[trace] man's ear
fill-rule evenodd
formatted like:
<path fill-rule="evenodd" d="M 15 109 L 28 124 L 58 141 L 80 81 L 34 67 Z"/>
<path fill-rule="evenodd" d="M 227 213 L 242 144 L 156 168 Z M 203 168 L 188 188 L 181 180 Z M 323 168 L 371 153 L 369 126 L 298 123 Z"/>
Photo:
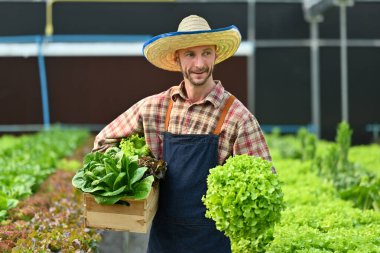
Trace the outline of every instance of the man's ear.
<path fill-rule="evenodd" d="M 180 66 L 180 63 L 178 51 L 176 51 L 174 55 L 174 61 L 178 64 L 176 65 Z"/>

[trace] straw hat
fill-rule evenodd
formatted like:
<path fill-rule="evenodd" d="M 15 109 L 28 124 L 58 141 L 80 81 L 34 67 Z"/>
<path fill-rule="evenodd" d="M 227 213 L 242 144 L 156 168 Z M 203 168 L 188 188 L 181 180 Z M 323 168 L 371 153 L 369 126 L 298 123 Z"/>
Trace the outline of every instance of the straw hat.
<path fill-rule="evenodd" d="M 216 29 L 212 29 L 204 18 L 194 15 L 190 15 L 182 20 L 178 27 L 178 31 L 162 34 L 154 37 L 146 42 L 143 47 L 143 52 L 146 59 L 154 65 L 160 68 L 171 71 L 182 71 L 175 60 L 175 53 L 177 50 L 196 46 L 212 45 L 216 45 L 216 54 L 217 56 L 215 64 L 222 62 L 233 55 L 239 47 L 241 39 L 241 35 L 237 27 L 232 25 L 227 27 Z"/>

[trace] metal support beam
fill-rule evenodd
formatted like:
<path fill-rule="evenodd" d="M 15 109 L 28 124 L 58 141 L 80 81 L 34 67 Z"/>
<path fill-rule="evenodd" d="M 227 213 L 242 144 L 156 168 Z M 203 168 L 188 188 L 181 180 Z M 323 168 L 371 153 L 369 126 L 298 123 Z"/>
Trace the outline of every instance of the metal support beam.
<path fill-rule="evenodd" d="M 247 10 L 248 14 L 247 22 L 248 22 L 247 26 L 248 34 L 248 41 L 252 42 L 253 46 L 253 49 L 250 55 L 248 55 L 247 60 L 247 94 L 248 92 L 247 99 L 247 105 L 249 110 L 254 114 L 255 112 L 255 101 L 256 101 L 255 97 L 256 93 L 255 84 L 255 46 L 254 42 L 255 34 L 255 1 L 253 0 L 248 0 L 248 6 Z"/>
<path fill-rule="evenodd" d="M 349 118 L 348 86 L 347 55 L 347 26 L 346 7 L 349 5 L 353 6 L 353 0 L 304 0 L 303 4 L 305 19 L 310 22 L 311 41 L 310 45 L 311 53 L 311 64 L 312 86 L 312 120 L 315 125 L 318 137 L 320 134 L 319 87 L 319 51 L 318 26 L 317 22 L 321 21 L 322 19 L 323 12 L 335 5 L 338 5 L 340 9 L 340 33 L 341 79 L 341 101 L 342 121 L 348 122 Z"/>
<path fill-rule="evenodd" d="M 340 9 L 340 36 L 341 42 L 340 46 L 341 74 L 341 104 L 342 118 L 340 118 L 344 121 L 349 122 L 348 107 L 348 89 L 347 56 L 347 33 L 346 26 L 347 22 L 346 17 L 346 6 L 341 4 Z"/>
<path fill-rule="evenodd" d="M 329 8 L 333 6 L 333 0 L 304 0 L 304 4 L 303 4 L 305 19 L 309 22 L 310 26 L 310 60 L 311 82 L 311 120 L 314 127 L 315 133 L 318 138 L 322 137 L 321 136 L 320 96 L 320 70 L 319 49 L 320 45 L 319 34 L 319 27 L 318 23 L 323 21 L 323 13 Z"/>
<path fill-rule="evenodd" d="M 311 79 L 311 95 L 312 123 L 315 129 L 315 134 L 319 139 L 321 135 L 320 131 L 321 127 L 320 110 L 320 80 L 319 76 L 320 72 L 319 64 L 320 66 L 319 55 L 319 30 L 318 23 L 322 21 L 322 16 L 318 16 L 310 19 L 310 34 L 311 42 L 310 49 Z"/>

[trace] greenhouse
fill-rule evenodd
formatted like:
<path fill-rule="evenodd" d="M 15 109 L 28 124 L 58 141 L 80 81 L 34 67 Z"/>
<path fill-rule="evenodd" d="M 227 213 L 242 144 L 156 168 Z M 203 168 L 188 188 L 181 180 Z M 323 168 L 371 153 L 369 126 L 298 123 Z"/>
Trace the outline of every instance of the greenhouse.
<path fill-rule="evenodd" d="M 0 161 L 0 252 L 62 252 L 139 253 L 190 252 L 275 253 L 312 252 L 379 253 L 380 249 L 380 78 L 378 71 L 380 64 L 380 0 L 247 0 L 243 1 L 209 0 L 0 0 Z"/>

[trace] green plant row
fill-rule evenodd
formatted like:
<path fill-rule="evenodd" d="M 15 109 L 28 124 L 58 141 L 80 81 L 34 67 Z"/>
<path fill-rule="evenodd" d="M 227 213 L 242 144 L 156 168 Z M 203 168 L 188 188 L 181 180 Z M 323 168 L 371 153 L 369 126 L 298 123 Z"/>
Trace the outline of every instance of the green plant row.
<path fill-rule="evenodd" d="M 375 174 L 379 177 L 380 177 L 380 145 L 376 144 L 372 144 L 370 145 L 366 145 L 354 146 L 350 148 L 348 156 L 349 161 L 350 161 L 355 164 L 359 164 L 365 168 L 369 171 Z"/>
<path fill-rule="evenodd" d="M 22 136 L 18 137 L 13 135 L 2 135 L 0 139 L 0 153 L 4 150 L 9 148 L 15 145 L 23 140 L 26 136 Z"/>
<path fill-rule="evenodd" d="M 57 252 L 65 253 L 80 252 L 97 252 L 97 248 L 101 238 L 98 230 L 83 228 L 83 209 L 82 194 L 71 186 L 71 179 L 74 172 L 62 170 L 57 170 L 42 184 L 38 192 L 26 199 L 21 201 L 17 207 L 9 211 L 9 215 L 7 220 L 3 222 L 4 226 L 0 226 L 0 252 L 8 253 Z"/>
<path fill-rule="evenodd" d="M 7 144 L 8 147 L 0 150 L 0 221 L 6 217 L 8 210 L 15 207 L 20 199 L 23 199 L 29 196 L 38 189 L 39 185 L 55 170 L 56 164 L 60 158 L 68 156 L 77 148 L 80 143 L 88 137 L 89 133 L 85 130 L 74 129 L 70 130 L 65 130 L 55 127 L 48 131 L 43 131 L 36 134 L 25 136 L 15 139 L 15 144 Z"/>
<path fill-rule="evenodd" d="M 341 122 L 338 127 L 335 142 L 325 150 L 327 151 L 324 155 L 312 157 L 313 161 L 313 168 L 317 171 L 319 175 L 332 183 L 338 191 L 342 199 L 349 200 L 353 202 L 355 206 L 364 209 L 372 209 L 380 211 L 380 177 L 373 173 L 361 164 L 360 161 L 354 162 L 349 160 L 349 152 L 351 148 L 351 139 L 352 131 L 347 122 Z M 367 166 L 373 167 L 373 166 L 367 163 Z"/>
<path fill-rule="evenodd" d="M 269 145 L 272 149 L 273 155 L 284 158 L 298 159 L 302 161 L 312 161 L 311 166 L 314 171 L 324 180 L 330 182 L 338 191 L 342 199 L 349 200 L 353 202 L 355 206 L 364 209 L 371 209 L 380 210 L 380 146 L 376 145 L 356 147 L 351 147 L 351 139 L 352 131 L 346 122 L 341 122 L 338 127 L 335 142 L 328 142 L 319 140 L 305 129 L 301 129 L 296 136 L 292 136 L 280 137 L 278 131 L 268 137 L 268 141 Z"/>
<path fill-rule="evenodd" d="M 371 253 L 380 252 L 380 239 L 379 235 L 380 227 L 380 213 L 372 210 L 362 210 L 353 207 L 351 202 L 345 201 L 339 198 L 339 194 L 335 188 L 328 182 L 321 179 L 315 172 L 311 171 L 311 161 L 303 162 L 300 160 L 275 158 L 275 165 L 280 177 L 284 183 L 282 187 L 284 194 L 284 199 L 287 206 L 286 210 L 282 212 L 281 222 L 275 226 L 274 233 L 274 240 L 266 252 L 270 253 L 303 252 L 340 252 L 345 253 L 354 252 L 363 253 L 361 252 Z"/>

